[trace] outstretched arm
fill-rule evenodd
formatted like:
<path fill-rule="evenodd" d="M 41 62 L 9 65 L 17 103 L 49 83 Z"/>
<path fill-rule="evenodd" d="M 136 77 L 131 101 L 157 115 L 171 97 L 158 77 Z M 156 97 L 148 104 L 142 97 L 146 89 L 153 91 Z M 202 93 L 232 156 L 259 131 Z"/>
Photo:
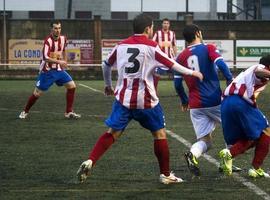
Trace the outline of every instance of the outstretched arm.
<path fill-rule="evenodd" d="M 259 68 L 258 67 L 255 71 L 255 75 L 259 78 L 263 79 L 266 78 L 270 78 L 270 71 L 265 69 Z"/>
<path fill-rule="evenodd" d="M 229 69 L 227 65 L 222 58 L 220 58 L 216 60 L 215 63 L 219 69 L 222 73 L 225 78 L 226 78 L 227 84 L 227 85 L 231 82 L 233 78 L 232 74 Z"/>

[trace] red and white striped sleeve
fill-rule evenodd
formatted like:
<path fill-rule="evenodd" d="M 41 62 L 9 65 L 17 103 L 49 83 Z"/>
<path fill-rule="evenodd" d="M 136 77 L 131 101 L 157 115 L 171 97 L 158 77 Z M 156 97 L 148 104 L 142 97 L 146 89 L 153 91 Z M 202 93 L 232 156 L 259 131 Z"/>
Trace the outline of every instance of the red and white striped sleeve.
<path fill-rule="evenodd" d="M 43 52 L 43 57 L 45 60 L 50 58 L 50 46 L 48 40 L 46 40 L 44 41 Z"/>
<path fill-rule="evenodd" d="M 158 32 L 155 32 L 155 33 L 152 40 L 156 42 L 158 42 Z"/>
<path fill-rule="evenodd" d="M 116 45 L 109 54 L 106 60 L 105 59 L 105 64 L 109 65 L 110 66 L 114 66 L 116 62 L 117 54 L 117 49 L 118 45 Z"/>
<path fill-rule="evenodd" d="M 177 71 L 183 74 L 188 75 L 192 75 L 193 71 L 179 64 L 173 59 L 169 58 L 168 55 L 161 51 L 161 50 L 158 45 L 155 49 L 155 59 L 166 67 L 170 68 L 170 69 L 172 68 Z"/>

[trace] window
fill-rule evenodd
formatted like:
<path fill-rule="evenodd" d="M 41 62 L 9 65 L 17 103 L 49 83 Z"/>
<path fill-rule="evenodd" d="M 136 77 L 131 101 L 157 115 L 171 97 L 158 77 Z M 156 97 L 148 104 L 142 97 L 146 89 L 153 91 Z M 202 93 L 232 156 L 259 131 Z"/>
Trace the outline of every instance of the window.
<path fill-rule="evenodd" d="M 78 19 L 92 19 L 92 12 L 90 11 L 75 11 L 75 18 Z"/>
<path fill-rule="evenodd" d="M 128 13 L 126 12 L 111 12 L 111 19 L 128 19 Z"/>
<path fill-rule="evenodd" d="M 144 13 L 149 15 L 155 20 L 160 18 L 160 13 L 158 12 L 144 12 Z"/>
<path fill-rule="evenodd" d="M 6 18 L 11 18 L 12 16 L 12 11 L 5 11 Z M 0 17 L 2 17 L 4 13 L 3 11 L 0 11 Z"/>
<path fill-rule="evenodd" d="M 54 18 L 54 12 L 52 11 L 29 11 L 29 18 L 36 19 L 49 19 Z"/>

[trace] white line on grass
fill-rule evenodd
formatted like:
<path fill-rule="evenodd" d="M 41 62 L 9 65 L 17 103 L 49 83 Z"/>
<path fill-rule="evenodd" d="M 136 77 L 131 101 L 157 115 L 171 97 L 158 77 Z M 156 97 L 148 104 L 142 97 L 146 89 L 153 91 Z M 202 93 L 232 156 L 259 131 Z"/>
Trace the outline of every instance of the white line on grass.
<path fill-rule="evenodd" d="M 254 184 L 248 181 L 248 180 L 236 173 L 232 174 L 233 178 L 247 187 L 251 190 L 256 194 L 266 200 L 270 200 L 270 196 L 264 191 Z M 190 148 L 192 144 L 188 141 L 182 137 L 173 132 L 169 130 L 166 130 L 166 133 L 177 140 L 181 143 L 185 145 L 186 147 Z M 219 167 L 219 163 L 216 159 L 209 155 L 205 153 L 203 156 L 207 161 Z"/>
<path fill-rule="evenodd" d="M 87 88 L 95 92 L 104 94 L 105 93 L 101 91 L 86 85 L 80 83 L 79 85 L 83 87 Z"/>
<path fill-rule="evenodd" d="M 43 113 L 57 115 L 64 115 L 64 113 L 57 112 L 41 111 L 31 111 L 31 113 Z M 15 109 L 1 108 L 0 107 L 0 111 L 6 111 L 11 112 L 9 111 L 13 112 L 17 112 L 19 111 Z M 94 117 L 100 118 L 104 118 L 107 116 L 105 115 L 84 115 L 83 113 L 83 116 Z"/>
<path fill-rule="evenodd" d="M 244 185 L 256 194 L 266 200 L 270 200 L 270 198 L 269 194 L 268 194 L 260 188 L 243 177 L 236 173 L 235 173 L 231 176 L 239 182 Z M 173 132 L 169 130 L 166 130 L 166 133 L 177 140 L 178 141 L 183 144 L 187 147 L 189 148 L 193 145 L 191 143 L 182 137 Z M 209 155 L 205 153 L 203 156 L 207 161 L 213 164 L 217 167 L 219 167 L 219 163 L 216 159 Z M 78 85 L 80 85 L 87 88 L 91 89 L 91 90 L 96 92 L 103 93 L 102 91 L 92 88 L 86 85 L 80 84 Z"/>

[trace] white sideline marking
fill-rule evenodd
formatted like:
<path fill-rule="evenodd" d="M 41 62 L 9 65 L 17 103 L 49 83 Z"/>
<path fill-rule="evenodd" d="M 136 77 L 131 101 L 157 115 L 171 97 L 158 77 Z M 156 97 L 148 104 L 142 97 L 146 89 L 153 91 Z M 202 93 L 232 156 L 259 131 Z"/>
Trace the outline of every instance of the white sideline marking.
<path fill-rule="evenodd" d="M 101 91 L 86 85 L 80 83 L 79 85 L 83 87 L 87 88 L 95 92 L 104 94 L 105 93 Z"/>
<path fill-rule="evenodd" d="M 264 191 L 254 184 L 248 181 L 248 180 L 236 173 L 235 173 L 231 176 L 239 182 L 247 187 L 251 190 L 256 194 L 266 200 L 270 200 L 270 196 Z M 181 143 L 185 145 L 186 147 L 190 148 L 192 144 L 188 141 L 182 137 L 173 132 L 169 130 L 166 130 L 166 133 L 177 140 Z M 215 165 L 218 167 L 219 167 L 219 163 L 216 159 L 209 155 L 205 153 L 203 156 L 206 160 Z"/>
<path fill-rule="evenodd" d="M 64 113 L 57 112 L 53 112 L 39 111 L 31 111 L 31 113 L 44 113 L 56 115 L 63 115 Z M 100 118 L 104 118 L 107 116 L 105 115 L 89 115 L 91 114 L 85 115 L 83 113 L 83 116 L 94 117 Z M 7 111 L 18 112 L 19 115 L 19 111 L 14 109 L 2 108 L 0 108 L 0 111 Z"/>
<path fill-rule="evenodd" d="M 244 185 L 256 194 L 266 200 L 270 200 L 270 195 L 268 194 L 260 188 L 243 177 L 236 173 L 235 173 L 231 176 L 239 182 Z M 173 132 L 169 130 L 166 130 L 166 133 L 177 140 L 178 141 L 183 144 L 187 147 L 189 148 L 193 145 L 191 143 L 182 137 Z M 209 155 L 205 153 L 203 156 L 207 161 L 213 164 L 217 167 L 219 167 L 219 163 L 216 159 Z M 80 85 L 87 88 L 91 89 L 91 90 L 96 92 L 103 93 L 102 91 L 98 90 L 82 84 L 78 84 Z"/>

